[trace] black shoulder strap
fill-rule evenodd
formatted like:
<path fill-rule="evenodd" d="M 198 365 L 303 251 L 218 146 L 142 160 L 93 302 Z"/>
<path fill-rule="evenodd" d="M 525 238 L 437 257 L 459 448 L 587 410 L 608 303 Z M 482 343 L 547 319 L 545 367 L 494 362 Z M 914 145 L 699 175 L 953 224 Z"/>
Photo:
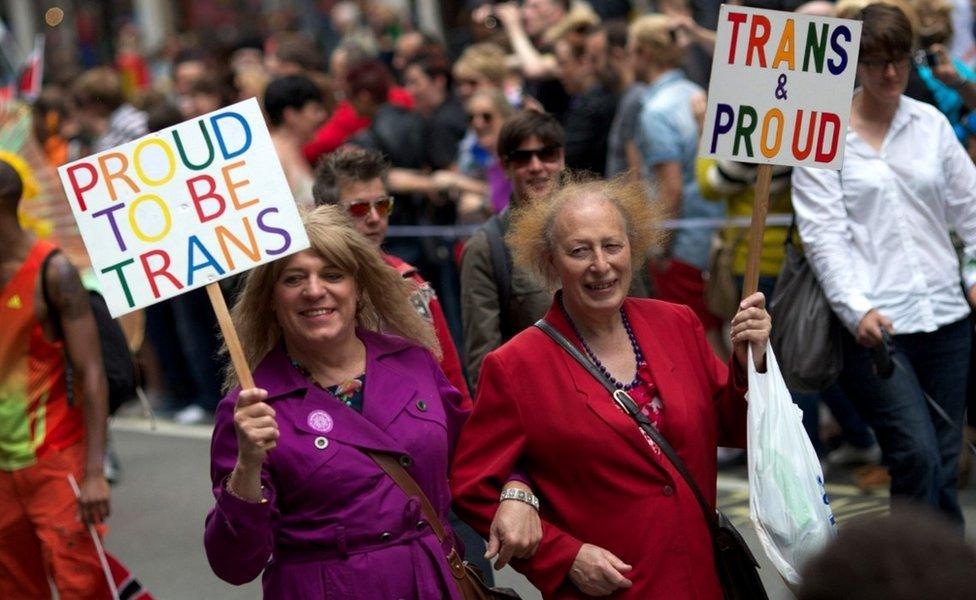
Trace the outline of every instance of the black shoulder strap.
<path fill-rule="evenodd" d="M 657 444 L 689 486 L 695 496 L 710 530 L 715 530 L 718 526 L 715 513 L 709 506 L 693 477 L 682 460 L 663 436 L 644 414 L 640 412 L 637 406 L 626 391 L 615 388 L 577 348 L 558 331 L 542 318 L 534 324 L 545 333 L 567 352 L 611 393 L 614 401 L 630 416 L 636 421 L 641 429 Z"/>
<path fill-rule="evenodd" d="M 46 256 L 42 262 L 40 270 L 40 277 L 42 297 L 45 303 L 48 315 L 55 332 L 59 339 L 63 339 L 64 337 L 56 307 L 51 303 L 46 275 L 49 264 L 54 257 L 60 253 L 60 249 L 55 249 Z M 64 351 L 65 373 L 67 400 L 69 406 L 74 406 L 75 402 L 74 395 L 74 376 L 73 367 L 71 361 L 67 355 L 67 348 L 65 347 Z"/>
<path fill-rule="evenodd" d="M 61 253 L 59 249 L 53 249 L 43 260 L 40 269 L 40 280 L 42 296 L 49 316 L 56 333 L 59 337 L 63 337 L 56 309 L 52 303 L 50 298 L 46 275 L 48 267 L 51 261 L 56 255 Z"/>
<path fill-rule="evenodd" d="M 503 337 L 508 338 L 512 336 L 507 318 L 511 297 L 511 275 L 512 263 L 510 254 L 504 242 L 505 231 L 499 216 L 494 214 L 486 223 L 485 228 L 493 269 L 494 280 L 498 289 L 499 307 L 499 316 Z"/>

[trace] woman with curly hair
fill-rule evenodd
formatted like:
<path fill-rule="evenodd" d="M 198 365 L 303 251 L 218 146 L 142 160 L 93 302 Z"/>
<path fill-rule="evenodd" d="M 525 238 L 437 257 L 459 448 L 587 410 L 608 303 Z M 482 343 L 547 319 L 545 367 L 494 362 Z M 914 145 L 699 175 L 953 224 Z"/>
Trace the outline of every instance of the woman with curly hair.
<path fill-rule="evenodd" d="M 325 206 L 304 217 L 312 248 L 250 270 L 232 317 L 257 388 L 241 389 L 233 372 L 229 370 L 224 387 L 230 391 L 217 408 L 211 452 L 211 474 L 216 504 L 206 520 L 205 545 L 210 564 L 217 576 L 236 585 L 250 581 L 263 572 L 264 597 L 297 599 L 460 598 L 446 555 L 457 544 L 447 521 L 451 500 L 446 478 L 457 435 L 470 410 L 438 367 L 439 346 L 433 329 L 410 304 L 411 284 L 385 263 L 372 245 L 356 231 L 339 206 Z M 429 499 L 441 525 L 430 522 L 416 494 L 408 495 L 368 452 L 390 455 L 409 473 Z M 441 543 L 438 530 L 448 532 Z"/>
<path fill-rule="evenodd" d="M 632 599 L 722 598 L 708 527 L 690 488 L 659 449 L 615 403 L 603 384 L 537 326 L 528 328 L 488 355 L 483 362 L 474 412 L 459 441 L 451 479 L 458 514 L 477 530 L 486 531 L 505 475 L 518 463 L 542 498 L 543 540 L 533 558 L 512 563 L 550 599 L 609 595 Z M 630 394 L 635 403 L 676 450 L 713 506 L 716 492 L 716 446 L 744 445 L 746 366 L 749 346 L 761 371 L 771 324 L 760 293 L 744 299 L 731 325 L 734 355 L 729 366 L 719 361 L 707 344 L 701 322 L 687 306 L 627 297 L 630 281 L 657 237 L 657 218 L 640 184 L 617 180 L 566 185 L 548 202 L 531 203 L 516 214 L 508 238 L 517 268 L 531 269 L 558 290 L 544 321 L 588 357 L 607 383 Z"/>

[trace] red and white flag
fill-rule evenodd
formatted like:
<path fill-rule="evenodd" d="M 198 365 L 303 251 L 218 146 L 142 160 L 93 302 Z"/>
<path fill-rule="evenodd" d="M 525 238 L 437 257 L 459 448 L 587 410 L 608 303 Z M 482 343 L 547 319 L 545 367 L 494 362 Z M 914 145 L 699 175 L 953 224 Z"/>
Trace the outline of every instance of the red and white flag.
<path fill-rule="evenodd" d="M 44 64 L 45 37 L 39 34 L 35 38 L 34 46 L 22 65 L 18 79 L 18 93 L 20 97 L 29 102 L 33 102 L 40 95 L 42 87 Z"/>

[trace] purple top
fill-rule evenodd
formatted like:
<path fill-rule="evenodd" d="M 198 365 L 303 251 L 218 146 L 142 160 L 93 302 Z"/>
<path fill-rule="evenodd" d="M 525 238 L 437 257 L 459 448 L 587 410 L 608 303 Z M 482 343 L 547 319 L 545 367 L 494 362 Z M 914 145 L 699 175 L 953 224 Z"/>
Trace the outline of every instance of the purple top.
<path fill-rule="evenodd" d="M 357 329 L 357 336 L 366 344 L 366 383 L 363 414 L 359 414 L 322 389 L 308 382 L 290 363 L 281 346 L 270 352 L 254 372 L 255 385 L 267 390 L 281 432 L 277 446 L 268 456 L 261 475 L 266 503 L 248 503 L 225 492 L 224 483 L 236 463 L 237 443 L 232 416 L 239 388 L 227 395 L 217 407 L 211 452 L 211 475 L 216 504 L 206 518 L 205 549 L 213 571 L 221 578 L 233 584 L 247 583 L 263 572 L 264 598 L 342 598 L 351 600 L 373 598 L 459 598 L 445 556 L 451 546 L 440 544 L 421 512 L 419 502 L 409 498 L 361 449 L 366 448 L 410 457 L 408 470 L 429 497 L 447 530 L 450 499 L 447 476 L 458 433 L 469 412 L 460 408 L 461 396 L 446 379 L 430 353 L 398 337 Z"/>
<path fill-rule="evenodd" d="M 497 159 L 493 159 L 491 163 L 486 170 L 486 179 L 489 186 L 491 203 L 494 213 L 500 213 L 508 206 L 512 191 L 512 187 L 500 163 Z"/>

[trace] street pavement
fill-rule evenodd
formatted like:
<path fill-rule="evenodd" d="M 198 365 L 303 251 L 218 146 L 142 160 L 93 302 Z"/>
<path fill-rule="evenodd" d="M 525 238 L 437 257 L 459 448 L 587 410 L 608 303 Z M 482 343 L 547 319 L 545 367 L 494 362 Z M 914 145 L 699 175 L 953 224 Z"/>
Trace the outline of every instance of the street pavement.
<path fill-rule="evenodd" d="M 204 519 L 213 502 L 209 477 L 209 448 L 210 428 L 203 426 L 178 426 L 161 421 L 153 432 L 147 420 L 127 418 L 115 420 L 111 428 L 112 444 L 121 461 L 123 470 L 120 482 L 113 487 L 112 508 L 106 547 L 129 567 L 158 600 L 228 600 L 261 598 L 260 581 L 236 587 L 219 580 L 212 574 L 204 554 L 202 538 Z M 763 553 L 749 521 L 748 489 L 744 467 L 722 472 L 719 478 L 719 504 L 741 531 L 762 566 L 761 573 L 772 600 L 793 598 Z M 887 506 L 887 493 L 863 494 L 849 482 L 849 472 L 838 472 L 827 476 L 832 508 L 840 526 L 848 519 L 862 515 L 883 513 Z M 525 600 L 537 600 L 542 597 L 527 581 L 509 567 L 496 574 L 496 584 L 516 588 Z M 976 490 L 968 489 L 961 494 L 970 535 L 976 532 Z"/>

